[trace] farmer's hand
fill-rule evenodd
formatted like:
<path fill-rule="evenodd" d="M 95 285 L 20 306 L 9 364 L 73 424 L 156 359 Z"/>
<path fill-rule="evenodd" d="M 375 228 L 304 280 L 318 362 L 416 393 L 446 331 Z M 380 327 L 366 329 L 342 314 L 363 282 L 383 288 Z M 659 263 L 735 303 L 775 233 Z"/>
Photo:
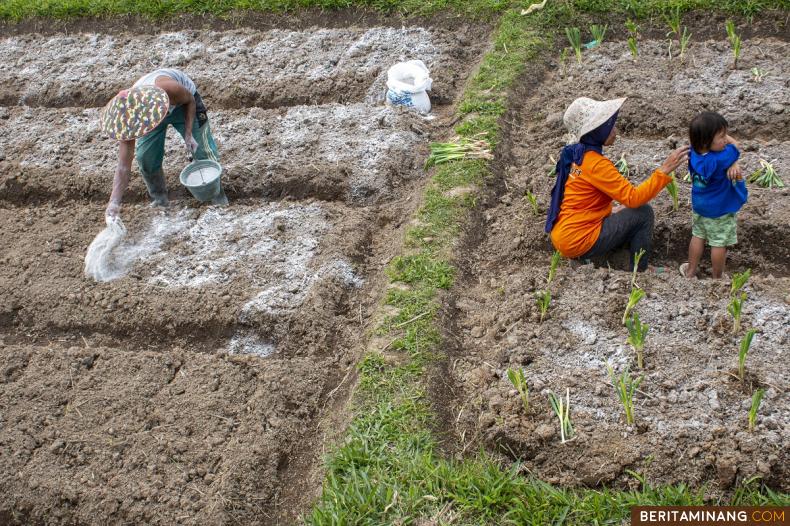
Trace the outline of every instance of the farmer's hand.
<path fill-rule="evenodd" d="M 682 163 L 686 162 L 688 158 L 689 146 L 683 146 L 673 151 L 660 167 L 660 170 L 666 174 L 669 174 L 676 170 Z"/>
<path fill-rule="evenodd" d="M 111 200 L 108 205 L 105 212 L 105 218 L 107 223 L 109 224 L 111 220 L 119 216 L 121 205 L 119 201 Z"/>
<path fill-rule="evenodd" d="M 186 152 L 187 150 L 187 155 L 191 158 L 193 157 L 198 148 L 198 144 L 195 140 L 191 135 L 187 135 L 184 137 Z"/>
<path fill-rule="evenodd" d="M 727 170 L 727 174 L 728 178 L 732 181 L 738 181 L 743 179 L 743 173 L 740 165 L 736 162 Z"/>

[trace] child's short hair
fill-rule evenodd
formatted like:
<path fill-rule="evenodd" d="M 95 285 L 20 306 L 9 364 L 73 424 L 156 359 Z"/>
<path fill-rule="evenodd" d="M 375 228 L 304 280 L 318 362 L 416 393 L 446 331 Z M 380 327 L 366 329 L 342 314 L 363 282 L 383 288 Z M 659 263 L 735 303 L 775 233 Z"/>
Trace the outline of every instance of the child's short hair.
<path fill-rule="evenodd" d="M 702 112 L 693 118 L 689 126 L 689 136 L 691 145 L 694 150 L 698 152 L 709 150 L 715 136 L 722 130 L 728 129 L 728 124 L 725 118 L 721 115 L 715 112 Z"/>

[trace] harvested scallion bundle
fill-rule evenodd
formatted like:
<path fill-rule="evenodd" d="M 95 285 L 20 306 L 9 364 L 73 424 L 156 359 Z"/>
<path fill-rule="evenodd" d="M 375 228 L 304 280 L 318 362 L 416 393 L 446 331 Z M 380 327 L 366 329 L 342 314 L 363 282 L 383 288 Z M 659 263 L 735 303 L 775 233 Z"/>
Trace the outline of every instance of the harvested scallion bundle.
<path fill-rule="evenodd" d="M 425 164 L 425 168 L 457 160 L 476 159 L 492 159 L 493 155 L 491 154 L 488 141 L 482 140 L 478 140 L 463 138 L 458 138 L 448 143 L 430 143 L 431 153 Z"/>
<path fill-rule="evenodd" d="M 623 177 L 628 178 L 630 171 L 629 166 L 624 155 L 622 155 L 620 159 L 615 163 L 615 166 L 620 173 Z"/>
<path fill-rule="evenodd" d="M 760 159 L 761 168 L 758 169 L 749 176 L 748 182 L 756 184 L 764 188 L 771 188 L 775 187 L 780 188 L 785 186 L 783 182 L 776 172 L 771 161 L 770 162 Z"/>

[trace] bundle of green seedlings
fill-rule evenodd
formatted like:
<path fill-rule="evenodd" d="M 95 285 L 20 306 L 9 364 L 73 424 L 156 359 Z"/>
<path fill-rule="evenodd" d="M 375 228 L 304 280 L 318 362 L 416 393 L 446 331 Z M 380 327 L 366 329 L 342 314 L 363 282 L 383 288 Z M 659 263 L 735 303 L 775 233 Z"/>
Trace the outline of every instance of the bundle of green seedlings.
<path fill-rule="evenodd" d="M 542 323 L 549 308 L 551 301 L 551 294 L 549 290 L 536 292 L 536 299 L 538 307 L 540 311 L 540 323 Z"/>
<path fill-rule="evenodd" d="M 737 334 L 740 329 L 740 323 L 743 303 L 747 297 L 746 293 L 741 290 L 748 280 L 751 274 L 751 269 L 747 269 L 744 273 L 734 273 L 732 277 L 731 288 L 731 298 L 727 308 L 728 312 L 732 315 L 734 321 L 733 326 L 732 333 Z"/>
<path fill-rule="evenodd" d="M 738 376 L 741 382 L 743 382 L 745 378 L 745 361 L 751 345 L 754 336 L 757 331 L 754 329 L 749 329 L 740 343 L 740 349 L 738 357 Z"/>
<path fill-rule="evenodd" d="M 748 428 L 750 432 L 754 432 L 756 425 L 757 413 L 761 404 L 762 399 L 764 395 L 764 389 L 758 388 L 753 394 L 752 401 L 748 416 Z"/>
<path fill-rule="evenodd" d="M 624 178 L 628 178 L 630 172 L 630 168 L 624 155 L 624 153 L 618 161 L 614 163 L 617 169 Z"/>
<path fill-rule="evenodd" d="M 726 30 L 728 38 L 730 42 L 734 60 L 733 69 L 737 69 L 737 63 L 740 55 L 742 42 L 741 38 L 735 31 L 735 26 L 733 20 L 728 20 L 726 23 Z"/>
<path fill-rule="evenodd" d="M 596 24 L 590 26 L 590 31 L 593 37 L 593 41 L 586 45 L 588 49 L 599 45 L 603 43 L 605 34 L 609 25 L 605 25 L 601 26 Z"/>
<path fill-rule="evenodd" d="M 581 41 L 581 35 L 579 27 L 573 27 L 571 28 L 565 28 L 565 32 L 568 39 L 576 55 L 577 60 L 578 64 L 582 64 Z"/>
<path fill-rule="evenodd" d="M 748 183 L 755 183 L 759 186 L 765 188 L 771 188 L 775 187 L 780 188 L 785 186 L 781 178 L 778 176 L 772 163 L 760 158 L 760 161 L 761 168 L 759 168 L 748 177 Z"/>
<path fill-rule="evenodd" d="M 530 190 L 526 190 L 524 198 L 528 201 L 531 206 L 534 215 L 539 215 L 540 213 L 536 195 Z"/>
<path fill-rule="evenodd" d="M 453 161 L 472 159 L 482 159 L 489 160 L 494 158 L 490 151 L 488 142 L 481 139 L 472 139 L 456 137 L 453 141 L 446 143 L 431 143 L 430 147 L 431 153 L 425 164 L 425 168 Z"/>
<path fill-rule="evenodd" d="M 561 396 L 556 396 L 553 392 L 549 392 L 548 396 L 551 406 L 558 418 L 560 426 L 561 443 L 564 443 L 573 437 L 574 431 L 571 421 L 570 414 L 569 389 L 566 388 L 566 398 L 564 403 Z"/>
<path fill-rule="evenodd" d="M 672 180 L 665 188 L 670 195 L 672 199 L 673 207 L 673 211 L 677 211 L 679 207 L 678 194 L 678 187 L 676 177 L 674 172 L 669 174 Z"/>
<path fill-rule="evenodd" d="M 641 375 L 635 379 L 631 377 L 627 366 L 619 376 L 616 375 L 612 366 L 607 362 L 607 367 L 612 383 L 621 402 L 624 408 L 627 425 L 634 425 L 634 404 L 633 397 L 644 377 L 645 376 Z"/>
<path fill-rule="evenodd" d="M 636 60 L 638 56 L 638 48 L 637 44 L 638 32 L 638 28 L 637 24 L 630 19 L 628 19 L 625 24 L 627 30 L 629 34 L 629 36 L 627 40 L 628 46 L 633 58 Z"/>
<path fill-rule="evenodd" d="M 507 368 L 507 374 L 508 378 L 512 384 L 517 390 L 521 399 L 526 414 L 529 414 L 529 392 L 524 373 L 521 368 L 513 369 L 515 368 Z"/>
<path fill-rule="evenodd" d="M 635 352 L 637 357 L 637 364 L 640 369 L 644 369 L 643 356 L 643 352 L 646 336 L 649 330 L 649 325 L 641 323 L 638 313 L 634 312 L 632 316 L 625 322 L 629 335 L 626 342 L 631 345 Z"/>

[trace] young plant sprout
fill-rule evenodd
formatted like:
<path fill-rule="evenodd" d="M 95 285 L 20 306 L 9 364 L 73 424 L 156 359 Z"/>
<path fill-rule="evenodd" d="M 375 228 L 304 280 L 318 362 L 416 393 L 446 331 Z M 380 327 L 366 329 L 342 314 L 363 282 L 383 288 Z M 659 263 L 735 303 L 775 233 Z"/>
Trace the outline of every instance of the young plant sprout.
<path fill-rule="evenodd" d="M 548 175 L 550 177 L 548 178 L 556 177 L 556 167 L 557 161 L 550 154 L 549 158 L 552 165 L 552 167 Z"/>
<path fill-rule="evenodd" d="M 636 38 L 632 36 L 630 36 L 627 40 L 628 46 L 631 53 L 635 60 L 638 56 L 638 50 Z"/>
<path fill-rule="evenodd" d="M 566 62 L 568 53 L 568 49 L 567 47 L 563 47 L 562 51 L 561 51 L 559 59 L 562 72 L 563 76 L 565 75 L 566 71 Z"/>
<path fill-rule="evenodd" d="M 607 25 L 599 26 L 601 25 L 590 25 L 590 31 L 597 46 L 603 43 L 605 34 L 608 27 Z"/>
<path fill-rule="evenodd" d="M 740 345 L 740 349 L 738 357 L 738 375 L 741 382 L 743 382 L 745 377 L 745 361 L 751 345 L 756 329 L 749 329 L 746 334 L 742 340 Z"/>
<path fill-rule="evenodd" d="M 549 306 L 551 302 L 551 294 L 549 290 L 544 291 L 537 292 L 537 304 L 539 308 L 540 312 L 540 324 L 543 321 L 548 310 Z"/>
<path fill-rule="evenodd" d="M 680 37 L 680 28 L 681 20 L 679 7 L 676 7 L 667 14 L 663 15 L 663 17 L 670 29 L 670 30 L 666 35 L 668 39 L 668 51 L 669 59 L 672 60 L 672 54 L 671 50 L 672 44 L 672 35 Z"/>
<path fill-rule="evenodd" d="M 615 166 L 620 173 L 623 177 L 628 178 L 630 171 L 629 166 L 624 155 L 621 155 L 621 157 L 615 164 Z"/>
<path fill-rule="evenodd" d="M 764 389 L 758 388 L 754 393 L 752 399 L 751 407 L 749 411 L 748 418 L 748 428 L 750 432 L 753 432 L 756 426 L 757 412 L 760 406 L 762 399 L 764 395 Z"/>
<path fill-rule="evenodd" d="M 452 142 L 446 143 L 430 143 L 431 153 L 425 164 L 425 168 L 457 160 L 472 159 L 492 159 L 493 157 L 490 151 L 488 142 L 484 140 L 475 140 L 464 138 L 456 138 Z"/>
<path fill-rule="evenodd" d="M 760 159 L 761 168 L 758 169 L 749 176 L 748 182 L 756 184 L 764 188 L 771 188 L 775 187 L 780 188 L 785 186 L 780 177 L 778 176 L 772 163 L 764 160 Z"/>
<path fill-rule="evenodd" d="M 688 32 L 688 28 L 684 27 L 681 35 L 680 36 L 680 56 L 681 62 L 683 62 L 685 53 L 688 48 L 691 36 L 691 33 Z"/>
<path fill-rule="evenodd" d="M 679 207 L 678 194 L 678 190 L 677 181 L 674 172 L 668 175 L 673 179 L 665 188 L 670 195 L 672 199 L 673 205 L 673 211 L 677 211 Z"/>
<path fill-rule="evenodd" d="M 581 35 L 580 31 L 578 27 L 571 28 L 564 28 L 568 39 L 575 52 L 578 64 L 582 64 L 581 43 Z"/>
<path fill-rule="evenodd" d="M 633 425 L 634 421 L 634 407 L 633 396 L 643 379 L 643 375 L 635 379 L 630 376 L 629 371 L 627 367 L 618 377 L 611 365 L 607 362 L 607 368 L 613 385 L 624 408 L 627 425 Z"/>
<path fill-rule="evenodd" d="M 629 19 L 625 22 L 626 28 L 629 33 L 629 36 L 627 40 L 629 49 L 634 59 L 638 58 L 638 49 L 637 45 L 638 29 L 636 23 Z"/>
<path fill-rule="evenodd" d="M 750 70 L 753 76 L 753 80 L 756 82 L 762 82 L 763 79 L 766 73 L 762 68 L 756 67 L 754 67 Z"/>
<path fill-rule="evenodd" d="M 622 321 L 623 325 L 625 325 L 629 315 L 631 311 L 645 295 L 644 289 L 636 288 L 632 288 Z"/>
<path fill-rule="evenodd" d="M 746 293 L 742 292 L 739 296 L 734 296 L 732 297 L 727 309 L 729 313 L 733 316 L 733 326 L 732 333 L 735 334 L 739 333 L 741 315 L 743 303 L 747 297 Z"/>
<path fill-rule="evenodd" d="M 554 393 L 549 392 L 548 397 L 551 405 L 560 422 L 561 442 L 565 443 L 568 439 L 572 438 L 574 432 L 570 417 L 569 389 L 566 389 L 566 399 L 564 403 L 561 396 L 557 397 Z"/>
<path fill-rule="evenodd" d="M 626 321 L 626 325 L 629 335 L 627 339 L 627 343 L 630 344 L 636 353 L 637 357 L 637 364 L 640 369 L 644 369 L 643 358 L 643 352 L 645 339 L 649 329 L 649 325 L 641 323 L 638 313 L 634 312 L 632 316 Z"/>
<path fill-rule="evenodd" d="M 561 260 L 561 255 L 559 251 L 555 251 L 552 256 L 550 266 L 549 274 L 547 280 L 547 285 L 551 283 L 555 275 L 558 266 Z"/>
<path fill-rule="evenodd" d="M 740 55 L 742 41 L 740 36 L 736 34 L 735 30 L 735 26 L 732 20 L 728 20 L 726 23 L 726 29 L 729 41 L 730 41 L 732 51 L 734 59 L 733 69 L 737 69 L 737 62 Z"/>
<path fill-rule="evenodd" d="M 524 373 L 521 368 L 513 369 L 515 368 L 507 368 L 507 374 L 508 378 L 513 385 L 518 391 L 524 407 L 525 413 L 529 414 L 529 392 Z"/>
<path fill-rule="evenodd" d="M 643 249 L 640 249 L 634 256 L 634 267 L 632 271 L 632 276 L 631 285 L 632 289 L 638 288 L 637 282 L 636 282 L 638 266 L 641 259 L 645 254 L 647 252 Z"/>
<path fill-rule="evenodd" d="M 529 190 L 527 190 L 526 193 L 525 198 L 527 199 L 531 206 L 535 215 L 538 215 L 540 211 L 538 206 L 537 197 Z"/>
<path fill-rule="evenodd" d="M 744 287 L 751 275 L 751 269 L 749 268 L 742 273 L 734 273 L 731 279 L 731 295 L 733 296 Z"/>

